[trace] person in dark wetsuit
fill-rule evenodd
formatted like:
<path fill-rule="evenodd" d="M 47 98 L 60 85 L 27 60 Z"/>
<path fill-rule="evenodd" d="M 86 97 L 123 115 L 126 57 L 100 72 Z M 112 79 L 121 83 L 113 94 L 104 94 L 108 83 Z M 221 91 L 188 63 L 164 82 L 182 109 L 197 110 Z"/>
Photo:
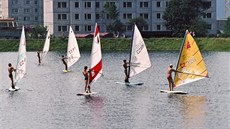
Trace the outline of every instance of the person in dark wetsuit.
<path fill-rule="evenodd" d="M 128 70 L 129 65 L 128 64 L 125 59 L 124 61 L 123 59 L 123 63 L 125 64 L 123 64 L 125 76 L 125 83 L 129 83 L 129 79 Z"/>
<path fill-rule="evenodd" d="M 63 63 L 65 66 L 65 70 L 68 71 L 68 69 L 67 64 L 65 60 L 68 59 L 63 55 L 62 54 L 62 59 L 61 59 Z"/>
<path fill-rule="evenodd" d="M 15 87 L 13 79 L 13 74 L 11 74 L 17 70 L 13 68 L 10 62 L 8 65 L 8 67 L 9 77 L 11 81 L 11 85 L 12 89 L 15 89 Z"/>
<path fill-rule="evenodd" d="M 41 64 L 41 51 L 37 51 L 37 54 L 39 65 Z"/>
<path fill-rule="evenodd" d="M 173 89 L 175 86 L 174 82 L 173 81 L 171 73 L 174 72 L 179 72 L 171 67 L 173 67 L 173 66 L 171 63 L 169 67 L 168 66 L 167 75 L 167 79 L 169 83 L 169 87 L 170 91 L 173 91 Z"/>
<path fill-rule="evenodd" d="M 83 73 L 84 77 L 85 85 L 84 87 L 85 93 L 91 93 L 90 89 L 90 85 L 88 84 L 89 80 L 89 72 L 91 71 L 87 71 L 87 68 L 89 67 L 85 66 L 84 69 Z"/>

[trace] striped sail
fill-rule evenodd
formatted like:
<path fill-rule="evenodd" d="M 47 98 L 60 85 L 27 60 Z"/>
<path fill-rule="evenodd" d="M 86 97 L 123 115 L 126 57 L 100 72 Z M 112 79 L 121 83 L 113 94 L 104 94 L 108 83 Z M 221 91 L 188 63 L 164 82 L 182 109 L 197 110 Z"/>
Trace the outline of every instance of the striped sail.
<path fill-rule="evenodd" d="M 49 50 L 50 44 L 50 34 L 48 30 L 46 37 L 45 43 L 44 44 L 42 53 L 41 57 L 41 61 L 43 61 Z"/>
<path fill-rule="evenodd" d="M 130 61 L 129 61 L 131 65 L 130 66 L 129 73 L 129 77 L 131 77 L 151 67 L 151 64 L 147 49 L 145 45 L 145 43 L 141 35 L 141 34 L 136 25 L 134 25 L 133 36 L 132 42 L 131 44 Z"/>
<path fill-rule="evenodd" d="M 90 75 L 89 84 L 93 84 L 102 74 L 102 59 L 101 46 L 99 34 L 99 29 L 97 24 L 96 22 L 94 36 L 93 41 L 91 55 L 91 64 L 90 68 L 91 70 Z"/>
<path fill-rule="evenodd" d="M 16 84 L 22 79 L 26 72 L 26 64 L 27 60 L 26 53 L 26 39 L 25 34 L 24 27 L 23 25 L 22 30 L 20 41 L 18 53 L 18 57 L 17 62 L 15 76 L 15 84 Z"/>
<path fill-rule="evenodd" d="M 69 67 L 71 66 L 79 60 L 80 56 L 79 48 L 78 45 L 75 34 L 74 33 L 70 25 L 69 32 L 68 44 L 67 51 L 67 59 L 68 57 L 67 62 L 67 66 Z"/>
<path fill-rule="evenodd" d="M 183 42 L 181 48 L 181 50 L 176 70 L 180 71 L 180 72 L 176 72 L 175 76 L 174 81 L 176 87 L 182 85 L 190 83 L 204 78 L 208 77 L 208 72 L 205 65 L 204 61 L 197 45 L 190 33 L 187 31 L 186 31 Z M 180 73 L 181 71 L 183 73 Z"/>

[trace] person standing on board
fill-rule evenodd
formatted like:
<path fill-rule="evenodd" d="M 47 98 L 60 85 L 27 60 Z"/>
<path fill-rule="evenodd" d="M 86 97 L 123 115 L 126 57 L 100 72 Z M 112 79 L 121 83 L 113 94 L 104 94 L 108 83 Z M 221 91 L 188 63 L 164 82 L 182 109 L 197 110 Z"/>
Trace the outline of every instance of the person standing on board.
<path fill-rule="evenodd" d="M 129 83 L 129 79 L 128 70 L 129 65 L 128 64 L 125 59 L 124 61 L 123 59 L 123 63 L 125 64 L 123 64 L 125 76 L 126 76 L 125 79 L 125 83 Z"/>
<path fill-rule="evenodd" d="M 39 65 L 41 64 L 41 51 L 37 51 L 37 54 Z"/>
<path fill-rule="evenodd" d="M 13 79 L 13 74 L 11 74 L 17 70 L 13 68 L 10 62 L 8 65 L 8 67 L 9 77 L 11 81 L 11 85 L 12 89 L 15 89 L 15 87 Z"/>
<path fill-rule="evenodd" d="M 90 85 L 88 84 L 89 80 L 89 72 L 91 71 L 87 71 L 87 68 L 89 67 L 85 66 L 84 69 L 83 73 L 84 77 L 85 85 L 84 87 L 85 93 L 91 93 L 90 89 Z"/>
<path fill-rule="evenodd" d="M 66 58 L 63 54 L 62 56 L 62 59 L 61 59 L 63 63 L 65 66 L 65 70 L 68 71 L 68 69 L 66 61 L 67 57 Z"/>
<path fill-rule="evenodd" d="M 174 81 L 173 83 L 172 74 L 171 76 L 172 72 L 179 72 L 177 70 L 173 69 L 173 65 L 171 64 L 170 64 L 168 69 L 167 72 L 167 79 L 169 83 L 169 87 L 170 91 L 173 91 L 173 89 L 175 86 Z"/>

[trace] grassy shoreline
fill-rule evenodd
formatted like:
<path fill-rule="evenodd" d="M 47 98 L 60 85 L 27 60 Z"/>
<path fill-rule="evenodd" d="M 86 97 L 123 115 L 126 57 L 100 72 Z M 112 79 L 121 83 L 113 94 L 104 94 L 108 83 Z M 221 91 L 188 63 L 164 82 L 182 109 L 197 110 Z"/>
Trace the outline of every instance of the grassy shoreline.
<path fill-rule="evenodd" d="M 176 50 L 180 50 L 181 45 L 183 38 L 151 38 L 143 40 L 145 41 L 148 51 L 155 51 Z M 226 52 L 230 52 L 230 38 L 196 38 L 195 40 L 197 44 L 200 49 L 200 51 L 213 51 Z M 116 39 L 112 38 L 101 38 L 102 50 L 108 52 L 113 51 L 111 52 L 118 51 L 129 51 L 131 39 L 129 38 L 120 38 Z M 18 51 L 19 39 L 1 39 L 0 42 L 0 52 L 9 52 Z M 56 51 L 65 52 L 67 48 L 67 44 L 68 40 L 67 38 L 52 38 L 51 41 L 50 51 Z M 27 40 L 27 51 L 33 51 L 42 50 L 43 48 L 44 40 L 38 39 L 31 39 Z M 92 43 L 92 38 L 81 38 L 77 39 L 80 51 L 91 51 Z"/>

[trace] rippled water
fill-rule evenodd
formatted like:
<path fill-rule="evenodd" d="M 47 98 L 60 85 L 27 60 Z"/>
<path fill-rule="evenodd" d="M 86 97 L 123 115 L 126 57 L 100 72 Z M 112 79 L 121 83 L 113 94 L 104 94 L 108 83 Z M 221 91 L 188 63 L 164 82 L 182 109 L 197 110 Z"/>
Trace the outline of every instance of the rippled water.
<path fill-rule="evenodd" d="M 90 53 L 83 53 L 79 61 L 71 68 L 74 72 L 64 73 L 62 71 L 64 67 L 60 59 L 60 54 L 53 52 L 48 53 L 45 63 L 41 66 L 37 66 L 37 58 L 35 52 L 28 52 L 28 57 L 27 74 L 18 85 L 22 89 L 17 92 L 8 92 L 6 89 L 10 87 L 10 82 L 7 71 L 7 65 L 10 61 L 15 67 L 16 63 L 17 53 L 0 53 L 0 129 L 88 129 L 168 129 L 175 129 L 179 128 L 194 129 L 226 129 L 230 128 L 230 60 L 230 53 L 226 52 L 206 52 L 202 53 L 208 69 L 210 78 L 202 80 L 177 88 L 190 93 L 186 95 L 168 95 L 160 92 L 161 89 L 167 89 L 166 70 L 170 63 L 176 65 L 178 56 L 178 52 L 154 52 L 150 53 L 152 64 L 151 68 L 132 78 L 130 82 L 144 82 L 144 85 L 128 87 L 123 85 L 115 84 L 115 81 L 123 81 L 124 77 L 122 65 L 122 60 L 128 57 L 128 53 L 103 53 L 103 71 L 104 75 L 92 86 L 92 90 L 99 93 L 90 97 L 76 96 L 76 94 L 83 91 L 83 77 L 82 72 L 85 65 L 90 65 Z"/>

